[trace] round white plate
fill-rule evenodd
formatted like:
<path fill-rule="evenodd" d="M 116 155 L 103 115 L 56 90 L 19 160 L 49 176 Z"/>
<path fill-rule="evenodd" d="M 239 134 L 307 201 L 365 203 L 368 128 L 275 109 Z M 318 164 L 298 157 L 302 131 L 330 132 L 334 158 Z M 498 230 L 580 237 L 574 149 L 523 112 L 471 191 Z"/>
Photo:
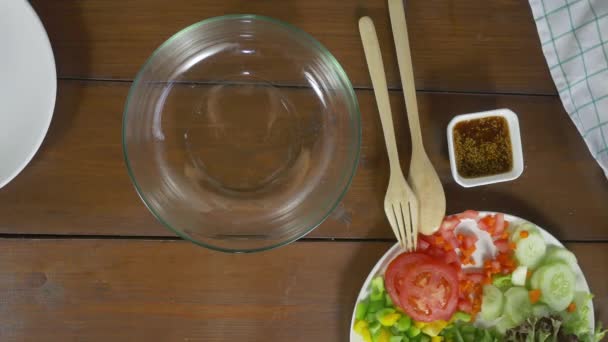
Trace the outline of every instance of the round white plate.
<path fill-rule="evenodd" d="M 48 129 L 54 109 L 57 83 L 54 58 L 49 40 L 43 25 L 27 0 L 0 0 L 0 188 L 7 184 L 29 163 L 41 144 Z"/>
<path fill-rule="evenodd" d="M 476 265 L 480 265 L 487 255 L 495 253 L 495 248 L 488 233 L 480 230 L 477 226 L 474 220 L 468 219 L 461 221 L 456 231 L 463 230 L 473 232 L 477 235 L 479 239 L 476 244 L 476 251 L 473 256 Z M 398 244 L 394 244 L 379 260 L 369 274 L 362 287 L 355 303 L 355 309 L 357 303 L 368 297 L 371 280 L 375 277 L 384 273 L 389 263 L 397 256 L 403 252 Z M 589 292 L 589 288 L 583 273 L 578 264 L 575 269 L 576 279 L 576 290 Z M 548 245 L 563 246 L 557 239 L 541 227 L 537 227 Z M 350 341 L 353 342 L 365 342 L 353 329 L 355 322 L 355 311 L 353 308 L 350 330 Z M 505 220 L 509 222 L 511 226 L 520 224 L 528 221 L 511 215 L 505 214 Z M 591 304 L 591 309 L 589 315 L 590 325 L 593 332 L 595 325 L 593 308 Z M 497 214 L 494 212 L 480 212 L 480 215 Z M 476 266 L 466 266 L 474 268 Z"/>

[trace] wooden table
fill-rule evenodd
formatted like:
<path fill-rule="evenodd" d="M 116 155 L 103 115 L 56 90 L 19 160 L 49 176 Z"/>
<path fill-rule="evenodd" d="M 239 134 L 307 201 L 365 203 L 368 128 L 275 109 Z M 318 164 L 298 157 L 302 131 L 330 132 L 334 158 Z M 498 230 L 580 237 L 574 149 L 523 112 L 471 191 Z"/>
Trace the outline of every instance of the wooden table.
<path fill-rule="evenodd" d="M 55 52 L 59 82 L 55 114 L 47 138 L 33 161 L 16 179 L 0 191 L 0 341 L 347 341 L 352 305 L 368 270 L 394 241 L 381 207 L 388 176 L 387 159 L 356 23 L 359 16 L 369 15 L 375 20 L 384 55 L 395 113 L 404 113 L 385 0 L 302 1 L 184 0 L 31 0 L 49 34 Z M 122 158 L 120 128 L 125 97 L 137 70 L 156 47 L 178 30 L 201 19 L 229 13 L 258 13 L 288 21 L 314 35 L 336 56 L 355 85 L 363 117 L 363 140 L 361 160 L 354 182 L 338 209 L 340 213 L 300 241 L 283 248 L 253 255 L 231 255 L 208 251 L 178 239 L 154 220 L 137 196 L 127 175 Z M 446 189 L 449 214 L 468 208 L 501 211 L 524 217 L 548 229 L 576 253 L 595 296 L 596 313 L 601 321 L 608 324 L 608 283 L 604 265 L 608 263 L 608 183 L 561 105 L 544 60 L 529 6 L 526 0 L 410 0 L 406 4 L 425 145 Z M 517 181 L 470 189 L 460 188 L 450 176 L 445 137 L 446 123 L 456 114 L 502 107 L 509 107 L 519 115 L 524 146 L 525 172 Z M 395 117 L 404 162 L 410 158 L 405 114 Z"/>

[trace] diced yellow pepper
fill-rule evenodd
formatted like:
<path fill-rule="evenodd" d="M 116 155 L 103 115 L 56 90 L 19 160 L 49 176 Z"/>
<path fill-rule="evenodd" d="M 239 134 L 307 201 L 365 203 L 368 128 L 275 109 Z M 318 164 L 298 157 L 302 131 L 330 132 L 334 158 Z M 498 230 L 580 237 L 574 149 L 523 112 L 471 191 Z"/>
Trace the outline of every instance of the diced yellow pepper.
<path fill-rule="evenodd" d="M 431 342 L 441 342 L 443 341 L 443 337 L 441 336 L 434 336 L 432 337 L 431 338 Z"/>
<path fill-rule="evenodd" d="M 368 327 L 368 323 L 366 321 L 362 320 L 358 320 L 355 324 L 353 328 L 353 330 L 359 334 L 364 340 L 366 342 L 372 342 L 372 338 Z"/>
<path fill-rule="evenodd" d="M 427 324 L 420 330 L 426 334 L 432 337 L 436 336 L 448 325 L 448 321 L 438 320 Z"/>
<path fill-rule="evenodd" d="M 364 328 L 368 328 L 368 324 L 367 321 L 363 320 L 357 320 L 353 328 L 355 332 L 360 333 Z"/>
<path fill-rule="evenodd" d="M 414 321 L 414 326 L 422 330 L 422 328 L 423 328 L 428 325 L 428 323 L 422 322 Z"/>
<path fill-rule="evenodd" d="M 394 325 L 401 317 L 402 316 L 398 313 L 390 313 L 392 314 L 384 315 L 386 316 L 380 318 L 379 321 L 383 326 L 385 326 L 389 327 Z"/>
<path fill-rule="evenodd" d="M 384 328 L 382 328 L 379 333 L 379 334 L 376 339 L 376 342 L 390 342 L 390 340 L 391 334 Z"/>

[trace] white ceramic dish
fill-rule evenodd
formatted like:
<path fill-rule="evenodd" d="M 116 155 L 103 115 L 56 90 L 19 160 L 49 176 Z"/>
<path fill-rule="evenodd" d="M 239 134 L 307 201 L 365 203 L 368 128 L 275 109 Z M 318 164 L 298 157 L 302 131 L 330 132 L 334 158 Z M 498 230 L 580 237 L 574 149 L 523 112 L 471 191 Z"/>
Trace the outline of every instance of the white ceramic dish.
<path fill-rule="evenodd" d="M 353 307 L 350 329 L 350 342 L 365 342 L 353 329 L 355 322 L 355 308 L 357 303 L 369 296 L 369 291 L 371 280 L 375 277 L 384 273 L 389 263 L 397 256 L 403 252 L 398 244 L 394 244 L 379 260 L 369 274 L 361 289 Z M 463 229 L 468 231 L 475 232 L 479 239 L 476 244 L 476 251 L 473 256 L 477 264 L 481 264 L 480 260 L 482 260 L 490 253 L 495 254 L 494 247 L 490 237 L 487 233 L 480 230 L 474 222 L 474 220 L 468 219 L 462 221 L 456 229 L 459 230 Z M 579 291 L 585 291 L 589 292 L 589 287 L 582 271 L 578 265 L 575 270 L 576 276 L 576 289 Z M 563 246 L 557 239 L 541 227 L 538 227 L 543 237 L 548 245 Z M 505 214 L 505 220 L 509 222 L 511 226 L 518 225 L 527 221 L 515 216 Z M 594 331 L 595 324 L 592 304 L 589 316 L 591 331 Z M 480 215 L 497 214 L 494 212 L 480 212 Z"/>
<path fill-rule="evenodd" d="M 496 109 L 482 112 L 458 115 L 451 120 L 447 128 L 447 137 L 450 163 L 452 175 L 457 183 L 464 187 L 471 187 L 512 180 L 518 178 L 522 173 L 524 168 L 523 161 L 523 154 L 521 141 L 521 137 L 517 115 L 512 111 L 508 109 Z M 501 174 L 484 177 L 472 178 L 465 178 L 460 175 L 457 170 L 453 140 L 453 127 L 460 122 L 488 117 L 497 116 L 505 118 L 508 124 L 512 148 L 513 168 L 508 172 Z"/>
<path fill-rule="evenodd" d="M 51 120 L 55 103 L 56 89 L 56 75 L 54 57 L 48 37 L 40 20 L 28 2 L 24 0 L 0 0 L 0 167 L 0 189 L 21 172 L 33 157 L 44 139 Z"/>

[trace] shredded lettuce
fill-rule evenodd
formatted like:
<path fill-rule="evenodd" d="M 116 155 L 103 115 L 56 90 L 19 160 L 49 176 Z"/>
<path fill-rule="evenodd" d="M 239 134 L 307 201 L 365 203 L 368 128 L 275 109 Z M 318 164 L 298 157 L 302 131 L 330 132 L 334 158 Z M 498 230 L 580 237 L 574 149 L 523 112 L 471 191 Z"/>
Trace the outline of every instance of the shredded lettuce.
<path fill-rule="evenodd" d="M 574 312 L 570 313 L 566 312 L 563 314 L 564 322 L 564 331 L 569 334 L 580 336 L 591 334 L 590 327 L 589 316 L 591 304 L 592 294 L 585 292 L 577 292 L 574 297 L 574 301 L 576 308 Z"/>

